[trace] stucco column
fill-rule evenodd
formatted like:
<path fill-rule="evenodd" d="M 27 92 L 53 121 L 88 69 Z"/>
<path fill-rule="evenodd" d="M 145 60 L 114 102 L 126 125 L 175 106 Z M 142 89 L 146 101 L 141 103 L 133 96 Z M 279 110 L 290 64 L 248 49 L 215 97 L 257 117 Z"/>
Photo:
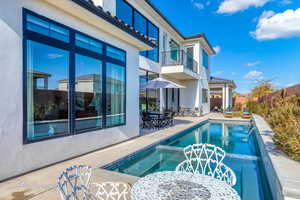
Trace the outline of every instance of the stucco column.
<path fill-rule="evenodd" d="M 222 88 L 222 107 L 225 112 L 226 109 L 226 86 L 225 84 Z"/>
<path fill-rule="evenodd" d="M 165 107 L 165 106 L 164 93 L 163 95 L 164 90 L 163 89 L 159 89 L 160 91 L 160 111 L 163 111 Z"/>
<path fill-rule="evenodd" d="M 228 86 L 226 84 L 226 104 L 224 105 L 226 105 L 225 109 L 228 109 L 230 106 L 230 95 L 229 90 L 230 90 Z"/>

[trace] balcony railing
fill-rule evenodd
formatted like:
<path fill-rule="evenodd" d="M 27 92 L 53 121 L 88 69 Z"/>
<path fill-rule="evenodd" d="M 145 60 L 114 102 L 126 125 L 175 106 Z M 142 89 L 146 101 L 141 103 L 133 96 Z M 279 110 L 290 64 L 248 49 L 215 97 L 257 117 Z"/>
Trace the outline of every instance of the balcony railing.
<path fill-rule="evenodd" d="M 196 73 L 197 73 L 198 63 L 199 62 L 195 61 L 191 55 L 187 53 L 183 50 L 170 50 L 172 51 L 168 51 L 162 52 L 162 66 L 182 65 L 186 68 Z"/>

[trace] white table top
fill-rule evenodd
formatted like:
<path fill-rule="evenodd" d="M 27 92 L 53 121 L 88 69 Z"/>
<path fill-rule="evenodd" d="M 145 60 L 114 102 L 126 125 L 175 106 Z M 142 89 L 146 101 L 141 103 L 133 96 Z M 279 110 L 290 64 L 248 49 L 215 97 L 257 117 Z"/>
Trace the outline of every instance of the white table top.
<path fill-rule="evenodd" d="M 133 186 L 131 192 L 131 196 L 132 200 L 240 200 L 238 193 L 229 185 L 224 182 L 218 180 L 211 177 L 199 174 L 195 174 L 183 172 L 173 171 L 167 171 L 165 172 L 160 172 L 148 175 L 143 178 L 139 179 Z"/>

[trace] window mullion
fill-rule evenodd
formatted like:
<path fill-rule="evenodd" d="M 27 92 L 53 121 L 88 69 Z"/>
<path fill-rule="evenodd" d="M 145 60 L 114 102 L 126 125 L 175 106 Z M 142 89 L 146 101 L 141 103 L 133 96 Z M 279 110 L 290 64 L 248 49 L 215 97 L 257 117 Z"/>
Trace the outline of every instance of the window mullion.
<path fill-rule="evenodd" d="M 69 73 L 69 133 L 71 134 L 75 134 L 75 120 L 76 116 L 75 109 L 75 94 L 76 96 L 75 89 L 75 83 L 76 85 L 75 76 L 75 32 L 73 31 L 71 31 L 70 36 L 71 49 L 70 54 Z"/>
<path fill-rule="evenodd" d="M 104 58 L 104 60 L 102 60 L 102 120 L 103 118 L 102 124 L 103 128 L 104 128 L 108 127 L 106 125 L 107 118 L 106 115 L 107 100 L 106 95 L 106 82 L 107 84 L 106 78 L 107 80 L 106 67 L 107 62 Z M 106 44 L 103 49 L 103 54 L 106 55 L 106 46 L 107 48 Z"/>
<path fill-rule="evenodd" d="M 150 21 L 146 20 L 146 34 L 149 38 L 149 22 Z M 146 57 L 149 58 L 149 50 L 147 50 L 146 53 Z"/>

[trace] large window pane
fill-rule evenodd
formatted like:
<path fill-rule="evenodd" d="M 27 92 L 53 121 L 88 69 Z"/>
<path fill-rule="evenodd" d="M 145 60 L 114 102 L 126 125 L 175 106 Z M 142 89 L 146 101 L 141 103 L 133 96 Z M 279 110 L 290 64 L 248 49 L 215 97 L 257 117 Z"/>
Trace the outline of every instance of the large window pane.
<path fill-rule="evenodd" d="M 106 109 L 107 119 L 106 124 L 108 127 L 123 124 L 125 121 L 125 67 L 124 67 L 110 63 L 107 63 L 107 69 L 106 67 L 107 72 L 106 83 L 106 90 L 107 104 Z"/>
<path fill-rule="evenodd" d="M 77 54 L 76 57 L 76 65 L 75 72 L 76 76 L 75 81 L 76 85 L 75 86 L 76 96 L 75 105 L 76 119 L 75 126 L 76 130 L 84 130 L 94 128 L 102 128 L 102 62 L 99 60 Z"/>
<path fill-rule="evenodd" d="M 152 60 L 157 62 L 159 61 L 159 29 L 154 25 L 150 22 L 148 24 L 148 35 L 149 37 L 158 47 L 153 49 L 154 50 L 149 50 L 147 54 L 147 57 Z"/>
<path fill-rule="evenodd" d="M 134 25 L 135 29 L 139 31 L 144 34 L 147 34 L 147 20 L 140 14 L 136 11 L 134 13 Z"/>
<path fill-rule="evenodd" d="M 27 29 L 47 36 L 66 42 L 69 42 L 69 31 L 66 29 L 62 27 L 52 23 L 50 23 L 44 20 L 39 18 L 32 15 L 26 14 Z"/>
<path fill-rule="evenodd" d="M 125 24 L 127 24 L 131 26 L 133 26 L 133 20 L 132 22 L 133 17 L 132 14 L 133 16 L 133 11 L 132 7 L 130 7 L 126 2 L 125 4 L 124 0 L 117 0 L 116 5 L 117 9 L 116 9 L 117 14 L 116 14 L 118 18 L 125 22 Z"/>
<path fill-rule="evenodd" d="M 202 63 L 205 68 L 208 68 L 209 64 L 209 57 L 207 53 L 206 54 L 205 50 L 202 50 L 203 54 L 202 52 L 203 58 L 203 62 Z"/>
<path fill-rule="evenodd" d="M 48 137 L 56 135 L 65 134 L 68 132 L 68 87 L 69 53 L 66 51 L 29 40 L 27 42 L 27 117 L 27 140 L 33 140 Z"/>

